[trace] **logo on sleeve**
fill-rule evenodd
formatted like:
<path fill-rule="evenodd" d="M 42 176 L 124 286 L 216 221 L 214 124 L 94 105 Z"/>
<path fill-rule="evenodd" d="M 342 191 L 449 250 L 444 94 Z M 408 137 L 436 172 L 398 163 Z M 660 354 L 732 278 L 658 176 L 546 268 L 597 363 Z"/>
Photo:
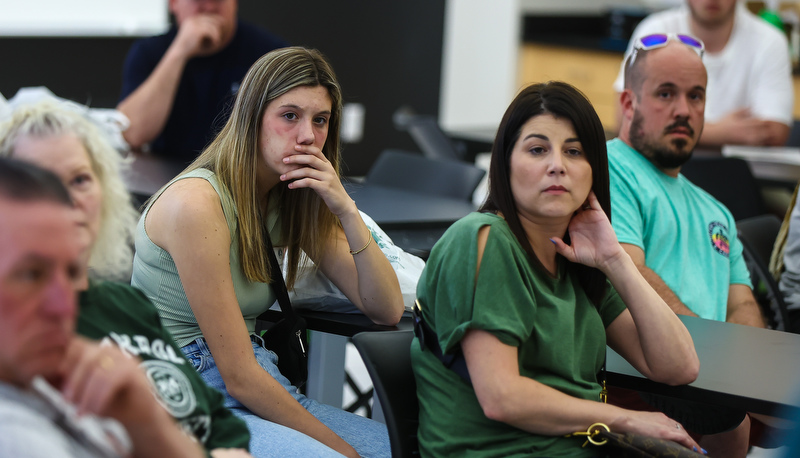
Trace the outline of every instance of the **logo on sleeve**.
<path fill-rule="evenodd" d="M 729 257 L 730 247 L 730 239 L 728 235 L 728 228 L 720 222 L 715 221 L 709 224 L 708 231 L 712 247 L 720 254 L 726 257 Z"/>
<path fill-rule="evenodd" d="M 194 411 L 197 405 L 194 392 L 188 378 L 173 364 L 157 360 L 147 360 L 141 364 L 161 404 L 173 417 L 182 418 L 188 415 Z"/>

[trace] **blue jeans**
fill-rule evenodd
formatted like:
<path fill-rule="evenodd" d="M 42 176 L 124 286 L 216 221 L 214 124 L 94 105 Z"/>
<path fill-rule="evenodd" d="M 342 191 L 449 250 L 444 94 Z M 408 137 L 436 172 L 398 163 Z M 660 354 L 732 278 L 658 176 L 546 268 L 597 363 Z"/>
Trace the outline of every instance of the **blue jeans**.
<path fill-rule="evenodd" d="M 251 433 L 250 450 L 254 457 L 338 457 L 342 455 L 318 441 L 300 432 L 261 418 L 227 393 L 224 382 L 204 339 L 199 338 L 195 342 L 185 346 L 182 350 L 206 383 L 221 392 L 226 398 L 225 405 L 237 416 L 245 421 Z M 391 452 L 387 429 L 383 424 L 313 400 L 300 393 L 279 371 L 277 365 L 277 355 L 261 346 L 260 338 L 251 336 L 255 357 L 260 366 L 281 384 L 305 409 L 348 443 L 363 457 L 391 457 Z"/>

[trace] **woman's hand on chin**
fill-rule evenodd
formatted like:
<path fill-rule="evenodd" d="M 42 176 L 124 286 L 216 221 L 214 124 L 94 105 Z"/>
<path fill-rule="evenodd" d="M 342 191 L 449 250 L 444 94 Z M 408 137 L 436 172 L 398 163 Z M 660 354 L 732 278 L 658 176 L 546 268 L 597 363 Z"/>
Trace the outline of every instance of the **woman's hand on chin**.
<path fill-rule="evenodd" d="M 571 220 L 568 229 L 571 241 L 570 245 L 565 244 L 561 238 L 555 237 L 550 240 L 555 244 L 557 252 L 571 261 L 583 264 L 603 270 L 618 260 L 620 256 L 627 256 L 618 241 L 609 220 L 599 203 L 593 191 L 590 191 L 586 204 L 578 210 Z"/>
<path fill-rule="evenodd" d="M 281 181 L 288 181 L 288 187 L 292 189 L 311 188 L 322 198 L 326 205 L 336 216 L 340 218 L 349 212 L 357 212 L 355 204 L 344 189 L 339 176 L 330 162 L 318 147 L 311 145 L 298 145 L 294 147 L 298 153 L 287 157 L 283 159 L 285 164 L 299 167 L 280 176 Z"/>

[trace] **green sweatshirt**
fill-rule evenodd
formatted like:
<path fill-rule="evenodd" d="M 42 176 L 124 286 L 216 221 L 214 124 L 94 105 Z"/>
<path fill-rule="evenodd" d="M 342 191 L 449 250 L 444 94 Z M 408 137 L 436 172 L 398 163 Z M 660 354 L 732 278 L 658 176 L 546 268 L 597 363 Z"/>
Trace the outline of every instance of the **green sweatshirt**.
<path fill-rule="evenodd" d="M 249 432 L 244 422 L 236 417 L 223 405 L 225 399 L 219 392 L 207 386 L 161 323 L 155 307 L 142 292 L 130 286 L 117 283 L 92 281 L 88 290 L 81 293 L 77 332 L 83 336 L 101 341 L 105 344 L 115 344 L 126 353 L 139 357 L 142 361 L 141 366 L 151 383 L 158 400 L 188 434 L 193 436 L 209 450 L 217 448 L 238 448 L 249 449 Z"/>

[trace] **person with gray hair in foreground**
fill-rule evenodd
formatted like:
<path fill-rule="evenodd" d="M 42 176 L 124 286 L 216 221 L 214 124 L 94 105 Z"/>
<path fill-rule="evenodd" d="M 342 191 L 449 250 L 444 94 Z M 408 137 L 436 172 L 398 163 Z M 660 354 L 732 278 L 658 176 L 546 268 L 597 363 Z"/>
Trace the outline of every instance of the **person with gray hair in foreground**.
<path fill-rule="evenodd" d="M 77 308 L 75 284 L 84 274 L 83 249 L 88 240 L 86 223 L 72 206 L 69 195 L 55 176 L 36 167 L 0 157 L 0 258 L 0 431 L 0 448 L 7 457 L 102 457 L 135 456 L 201 457 L 203 453 L 198 445 L 184 434 L 153 396 L 145 374 L 139 370 L 136 361 L 112 346 L 102 346 L 75 336 L 74 331 Z"/>
<path fill-rule="evenodd" d="M 17 108 L 7 122 L 0 124 L 0 156 L 9 156 L 38 165 L 55 173 L 68 191 L 74 206 L 85 218 L 90 239 L 83 258 L 89 262 L 88 276 L 78 281 L 79 299 L 77 334 L 118 346 L 124 353 L 139 357 L 141 368 L 148 373 L 154 395 L 186 432 L 204 446 L 214 458 L 248 455 L 249 432 L 245 424 L 228 410 L 220 393 L 206 385 L 182 354 L 169 333 L 161 324 L 155 307 L 141 292 L 127 284 L 106 280 L 129 276 L 132 263 L 132 234 L 138 214 L 132 206 L 130 194 L 125 190 L 118 168 L 122 159 L 86 117 L 59 104 L 45 102 Z"/>

